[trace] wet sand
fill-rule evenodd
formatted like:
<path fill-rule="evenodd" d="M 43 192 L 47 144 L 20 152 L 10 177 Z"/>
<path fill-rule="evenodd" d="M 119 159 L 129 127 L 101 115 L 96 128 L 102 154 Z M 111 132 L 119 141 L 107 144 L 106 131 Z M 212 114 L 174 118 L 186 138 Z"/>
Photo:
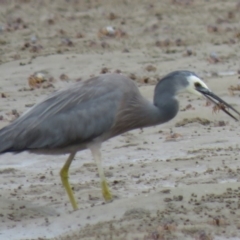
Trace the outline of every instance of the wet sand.
<path fill-rule="evenodd" d="M 102 149 L 103 164 L 114 198 L 113 202 L 105 203 L 102 197 L 96 167 L 88 150 L 78 153 L 70 169 L 70 181 L 79 205 L 79 210 L 73 212 L 60 180 L 59 172 L 68 156 L 48 156 L 23 153 L 17 155 L 5 154 L 0 156 L 0 239 L 24 240 L 29 239 L 48 239 L 125 240 L 142 239 L 146 240 L 165 239 L 240 239 L 240 209 L 239 124 L 221 112 L 213 113 L 212 105 L 206 107 L 206 100 L 190 95 L 180 95 L 180 111 L 175 119 L 163 125 L 129 132 L 104 143 Z M 34 104 L 42 100 L 52 92 L 105 71 L 113 72 L 118 71 L 134 78 L 144 96 L 152 100 L 154 87 L 160 77 L 169 72 L 178 69 L 185 69 L 193 71 L 200 75 L 214 92 L 238 109 L 240 104 L 239 91 L 229 92 L 230 86 L 238 87 L 239 81 L 239 31 L 240 11 L 238 1 L 180 1 L 95 1 L 53 1 L 52 6 L 46 1 L 33 2 L 27 1 L 1 1 L 0 16 L 0 25 L 2 29 L 0 33 L 0 71 L 1 75 L 0 88 L 1 99 L 0 104 L 0 127 L 3 127 Z M 44 88 L 31 89 L 28 84 L 28 77 L 36 72 L 42 72 L 53 80 Z M 106 36 L 105 26 L 112 26 L 116 28 L 116 35 Z"/>

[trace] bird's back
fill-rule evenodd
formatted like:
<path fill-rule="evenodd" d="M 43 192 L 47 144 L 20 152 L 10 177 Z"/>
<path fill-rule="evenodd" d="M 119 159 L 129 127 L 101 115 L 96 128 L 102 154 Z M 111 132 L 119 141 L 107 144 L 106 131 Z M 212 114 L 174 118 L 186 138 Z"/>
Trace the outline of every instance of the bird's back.
<path fill-rule="evenodd" d="M 99 137 L 104 140 L 119 133 L 111 133 L 116 123 L 119 110 L 125 106 L 124 104 L 128 99 L 137 98 L 141 95 L 132 80 L 119 74 L 105 74 L 85 81 L 76 83 L 69 88 L 63 90 L 55 93 L 42 102 L 36 105 L 22 116 L 9 125 L 0 130 L 0 153 L 7 152 L 20 152 L 26 150 L 39 150 L 43 149 L 48 150 L 66 148 L 75 145 L 84 145 Z"/>

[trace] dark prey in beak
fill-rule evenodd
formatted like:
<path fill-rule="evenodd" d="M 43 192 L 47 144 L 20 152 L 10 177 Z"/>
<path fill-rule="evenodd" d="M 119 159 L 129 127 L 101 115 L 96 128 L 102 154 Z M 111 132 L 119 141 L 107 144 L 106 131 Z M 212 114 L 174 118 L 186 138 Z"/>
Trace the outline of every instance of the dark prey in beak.
<path fill-rule="evenodd" d="M 209 100 L 217 106 L 227 114 L 231 117 L 237 121 L 239 120 L 228 111 L 225 109 L 227 108 L 231 109 L 240 116 L 240 113 L 230 105 L 209 90 L 201 86 L 197 86 L 196 89 L 198 91 L 201 93 Z M 218 102 L 214 101 L 217 100 Z"/>

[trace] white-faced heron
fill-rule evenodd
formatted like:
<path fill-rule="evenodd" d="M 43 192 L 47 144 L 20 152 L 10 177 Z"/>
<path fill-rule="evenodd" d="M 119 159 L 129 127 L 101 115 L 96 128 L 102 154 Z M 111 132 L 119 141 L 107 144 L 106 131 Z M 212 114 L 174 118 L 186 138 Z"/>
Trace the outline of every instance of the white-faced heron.
<path fill-rule="evenodd" d="M 188 92 L 201 96 L 203 95 L 216 104 L 222 104 L 221 109 L 233 118 L 237 120 L 226 108 L 231 109 L 240 116 L 240 113 L 209 90 L 205 83 L 194 73 L 189 71 L 175 71 L 165 76 L 157 83 L 154 93 L 153 103 L 150 102 L 141 95 L 137 86 L 132 80 L 125 76 L 118 74 L 105 74 L 77 83 L 70 87 L 61 91 L 54 93 L 45 100 L 36 105 L 20 117 L 7 126 L 0 130 L 0 153 L 13 152 L 18 153 L 24 151 L 43 154 L 70 154 L 60 173 L 62 183 L 67 192 L 72 205 L 73 209 L 77 209 L 77 205 L 71 188 L 68 181 L 68 171 L 74 157 L 77 152 L 89 148 L 96 163 L 101 181 L 101 185 L 103 197 L 107 201 L 111 200 L 112 196 L 107 184 L 101 162 L 101 156 L 100 151 L 101 143 L 113 137 L 134 129 L 147 127 L 165 123 L 175 117 L 179 109 L 179 104 L 176 97 L 179 93 Z"/>

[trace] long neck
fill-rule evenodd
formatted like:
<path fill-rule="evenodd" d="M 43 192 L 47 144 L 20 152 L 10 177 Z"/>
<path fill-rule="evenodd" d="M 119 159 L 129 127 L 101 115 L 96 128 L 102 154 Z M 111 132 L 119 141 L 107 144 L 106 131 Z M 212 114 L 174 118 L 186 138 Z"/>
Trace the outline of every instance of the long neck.
<path fill-rule="evenodd" d="M 176 98 L 175 97 L 175 91 L 174 87 L 169 87 L 169 85 L 162 84 L 158 83 L 155 89 L 153 102 L 154 106 L 158 109 L 159 115 L 159 123 L 163 123 L 168 121 L 174 118 L 178 112 L 179 108 L 179 104 Z"/>
<path fill-rule="evenodd" d="M 154 102 L 152 103 L 145 99 L 142 95 L 138 94 L 131 96 L 125 100 L 124 105 L 118 110 L 118 114 L 116 118 L 116 122 L 112 128 L 110 136 L 111 137 L 124 133 L 124 132 L 138 128 L 142 128 L 157 125 L 168 121 L 172 119 L 177 114 L 178 110 L 178 102 L 175 98 L 171 97 L 172 95 L 168 93 L 159 93 L 155 87 Z"/>

